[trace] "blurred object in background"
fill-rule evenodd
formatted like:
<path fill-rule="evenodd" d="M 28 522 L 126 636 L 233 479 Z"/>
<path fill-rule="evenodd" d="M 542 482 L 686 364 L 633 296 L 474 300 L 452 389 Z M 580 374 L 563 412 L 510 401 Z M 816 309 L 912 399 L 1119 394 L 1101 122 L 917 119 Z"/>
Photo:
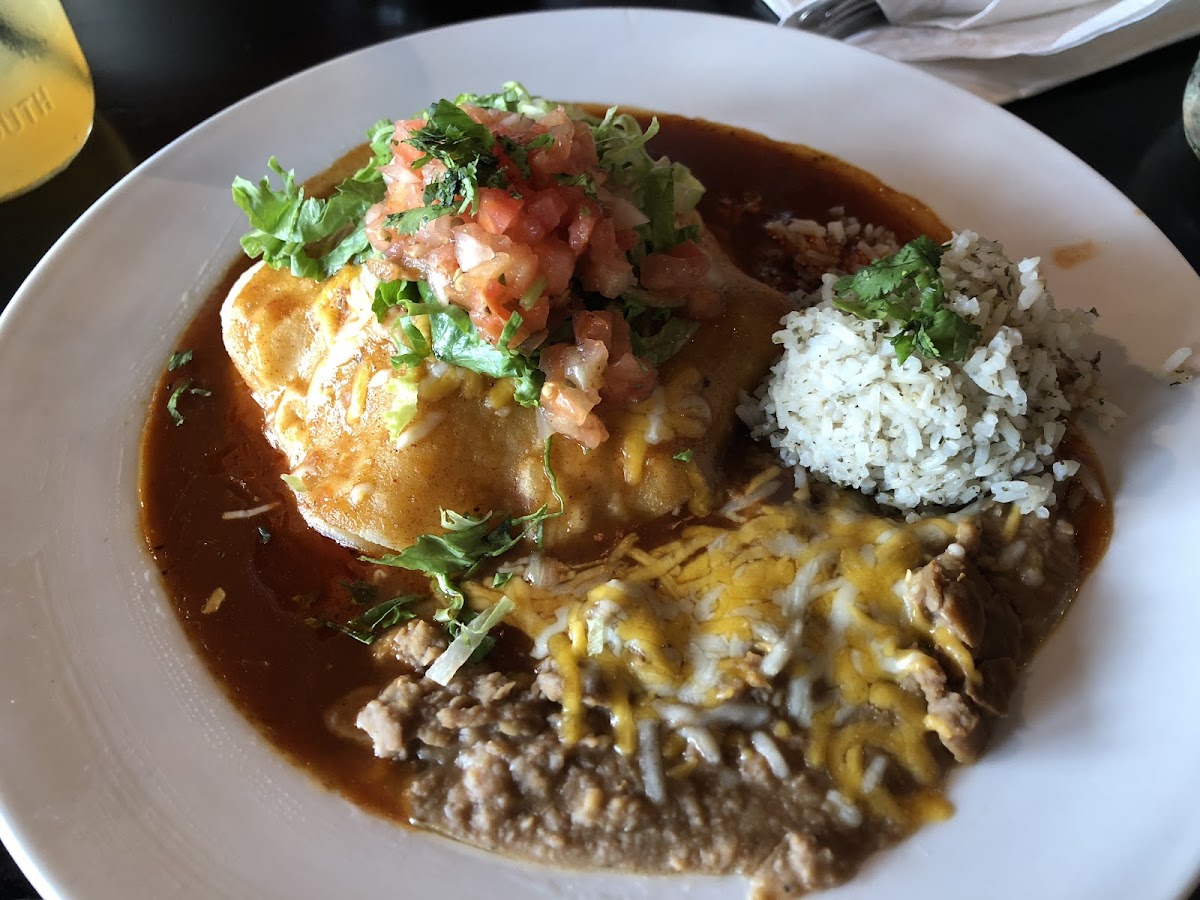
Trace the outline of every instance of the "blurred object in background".
<path fill-rule="evenodd" d="M 15 196 L 37 186 L 65 168 L 79 152 L 91 132 L 95 101 L 90 71 L 59 0 L 0 0 L 0 200 Z"/>
<path fill-rule="evenodd" d="M 1200 158 L 1200 57 L 1198 57 L 1184 91 L 1182 115 L 1185 134 L 1188 142 L 1194 152 Z"/>
<path fill-rule="evenodd" d="M 76 157 L 61 173 L 19 196 L 0 202 L 0 234 L 3 238 L 0 260 L 0 310 L 7 303 L 34 265 L 63 233 L 103 194 L 133 168 L 135 161 L 128 148 L 103 115 L 99 115 L 83 148 Z"/>

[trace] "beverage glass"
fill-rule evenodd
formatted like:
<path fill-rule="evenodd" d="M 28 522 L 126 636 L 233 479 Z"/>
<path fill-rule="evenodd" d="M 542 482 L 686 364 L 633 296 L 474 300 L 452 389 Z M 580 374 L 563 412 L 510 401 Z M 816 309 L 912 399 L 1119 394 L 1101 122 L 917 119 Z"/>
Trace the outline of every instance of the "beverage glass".
<path fill-rule="evenodd" d="M 90 72 L 77 40 L 59 0 L 0 0 L 0 200 L 13 197 L 41 184 L 67 166 L 79 152 L 91 131 L 94 113 L 94 93 Z"/>

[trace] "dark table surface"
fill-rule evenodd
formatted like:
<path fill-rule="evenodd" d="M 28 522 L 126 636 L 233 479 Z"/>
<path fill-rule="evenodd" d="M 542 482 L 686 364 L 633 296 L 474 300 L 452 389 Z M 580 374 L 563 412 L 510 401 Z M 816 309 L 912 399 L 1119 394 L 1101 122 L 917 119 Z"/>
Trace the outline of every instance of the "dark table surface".
<path fill-rule="evenodd" d="M 63 0 L 93 72 L 97 103 L 97 124 L 84 150 L 70 168 L 43 187 L 0 206 L 4 266 L 0 266 L 0 305 L 6 303 L 29 271 L 63 231 L 125 172 L 191 127 L 243 97 L 282 78 L 349 51 L 412 32 L 486 14 L 595 4 L 548 1 L 487 4 L 369 0 L 296 0 L 286 5 L 227 0 L 105 0 Z M 1191 153 L 1183 136 L 1180 107 L 1183 86 L 1200 50 L 1200 38 L 1193 38 L 1006 108 L 1078 155 L 1137 204 L 1200 272 L 1200 162 Z M 631 4 L 675 7 L 773 21 L 775 17 L 757 0 L 693 0 L 683 3 Z M 0 900 L 38 896 L 0 848 Z"/>

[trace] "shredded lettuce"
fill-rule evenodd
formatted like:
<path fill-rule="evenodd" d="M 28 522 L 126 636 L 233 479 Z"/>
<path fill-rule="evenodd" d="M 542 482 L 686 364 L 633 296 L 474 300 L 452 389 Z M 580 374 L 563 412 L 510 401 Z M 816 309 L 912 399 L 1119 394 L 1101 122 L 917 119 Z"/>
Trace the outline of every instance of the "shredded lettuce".
<path fill-rule="evenodd" d="M 282 187 L 275 191 L 267 174 L 256 184 L 242 178 L 235 178 L 232 188 L 233 200 L 246 214 L 252 230 L 241 238 L 242 249 L 252 258 L 260 257 L 273 268 L 288 268 L 295 275 L 316 280 L 327 278 L 348 263 L 357 263 L 375 254 L 365 236 L 364 216 L 367 210 L 384 196 L 385 186 L 378 167 L 391 161 L 391 139 L 395 124 L 381 119 L 367 133 L 374 156 L 366 166 L 339 184 L 328 200 L 306 197 L 304 187 L 295 185 L 294 170 L 285 170 L 273 156 L 267 164 L 282 180 Z"/>
<path fill-rule="evenodd" d="M 280 477 L 293 491 L 301 493 L 305 492 L 309 489 L 302 478 L 293 474 L 284 473 Z"/>
<path fill-rule="evenodd" d="M 678 216 L 695 209 L 705 189 L 685 165 L 652 158 L 646 148 L 647 143 L 659 132 L 659 121 L 654 117 L 644 131 L 633 114 L 617 113 L 617 107 L 611 107 L 600 121 L 588 120 L 593 132 L 601 166 L 609 172 L 611 186 L 629 194 L 633 202 L 648 217 L 649 222 L 638 229 L 643 241 L 641 252 L 663 252 L 685 240 L 694 238 L 693 230 L 675 228 Z"/>
<path fill-rule="evenodd" d="M 428 669 L 425 674 L 427 678 L 443 686 L 447 684 L 457 672 L 476 652 L 493 628 L 516 606 L 508 596 L 503 596 L 493 606 L 466 622 L 459 625 L 457 634 L 449 646 Z"/>
<path fill-rule="evenodd" d="M 416 417 L 418 410 L 418 385 L 419 377 L 416 372 L 410 370 L 404 374 L 395 376 L 385 384 L 384 389 L 393 395 L 392 408 L 382 415 L 390 437 L 393 442 L 399 441 L 402 434 Z"/>
<path fill-rule="evenodd" d="M 468 105 L 516 112 L 531 118 L 540 118 L 555 108 L 557 104 L 540 97 L 534 96 L 520 82 L 510 81 L 504 83 L 499 93 L 482 95 L 467 93 L 459 94 L 455 101 L 456 105 Z"/>

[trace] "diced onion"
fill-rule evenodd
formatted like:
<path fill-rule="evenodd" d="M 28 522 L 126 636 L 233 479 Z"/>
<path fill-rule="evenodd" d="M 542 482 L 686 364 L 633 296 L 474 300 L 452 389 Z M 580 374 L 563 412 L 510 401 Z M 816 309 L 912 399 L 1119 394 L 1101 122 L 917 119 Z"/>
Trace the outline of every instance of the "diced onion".
<path fill-rule="evenodd" d="M 455 257 L 461 269 L 467 272 L 495 257 L 495 251 L 481 240 L 468 229 L 462 229 L 456 233 L 454 240 Z"/>
<path fill-rule="evenodd" d="M 636 228 L 650 221 L 648 217 L 643 213 L 631 202 L 615 195 L 609 195 L 604 198 L 605 206 L 612 216 L 614 227 L 618 230 L 624 230 Z"/>
<path fill-rule="evenodd" d="M 639 751 L 638 756 L 646 797 L 656 804 L 665 800 L 665 782 L 658 736 L 658 723 L 650 719 L 640 721 L 638 727 Z"/>
<path fill-rule="evenodd" d="M 755 731 L 751 736 L 751 742 L 753 747 L 764 759 L 775 776 L 781 780 L 790 776 L 790 769 L 787 763 L 775 742 L 769 735 L 762 731 Z"/>

